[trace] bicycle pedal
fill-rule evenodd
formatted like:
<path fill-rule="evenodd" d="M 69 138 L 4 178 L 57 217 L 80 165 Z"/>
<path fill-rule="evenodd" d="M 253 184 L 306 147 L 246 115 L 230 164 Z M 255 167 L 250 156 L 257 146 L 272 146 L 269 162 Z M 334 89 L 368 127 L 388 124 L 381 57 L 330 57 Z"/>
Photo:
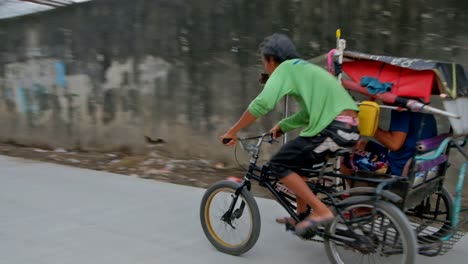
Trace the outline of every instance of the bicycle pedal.
<path fill-rule="evenodd" d="M 312 240 L 317 234 L 317 232 L 310 230 L 312 231 L 309 231 L 305 234 L 300 236 L 298 235 L 301 239 L 306 240 Z"/>
<path fill-rule="evenodd" d="M 315 237 L 316 233 L 315 232 L 311 232 L 313 233 L 307 234 L 301 237 L 302 239 L 307 240 L 311 240 Z"/>
<path fill-rule="evenodd" d="M 286 223 L 285 225 L 285 229 L 286 231 L 290 231 L 294 232 L 295 230 L 295 226 L 289 223 Z"/>

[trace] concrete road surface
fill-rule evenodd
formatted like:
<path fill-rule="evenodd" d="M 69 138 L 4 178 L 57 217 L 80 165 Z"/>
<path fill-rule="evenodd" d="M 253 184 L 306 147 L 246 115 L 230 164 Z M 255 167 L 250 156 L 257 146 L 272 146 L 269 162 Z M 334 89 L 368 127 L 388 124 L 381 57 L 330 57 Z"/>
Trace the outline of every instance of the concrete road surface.
<path fill-rule="evenodd" d="M 299 264 L 328 263 L 322 244 L 302 241 L 290 233 L 284 232 L 283 227 L 274 222 L 275 217 L 284 215 L 284 211 L 275 202 L 265 199 L 257 199 L 262 217 L 262 228 L 260 238 L 252 250 L 240 257 L 229 256 L 216 251 L 204 236 L 199 221 L 199 204 L 204 190 L 200 189 L 102 172 L 0 156 L 0 264 L 82 264 L 159 263 L 163 264 L 250 263 L 258 264 L 291 263 Z M 468 263 L 468 241 L 465 237 L 448 255 L 435 258 L 418 257 L 418 263 Z"/>

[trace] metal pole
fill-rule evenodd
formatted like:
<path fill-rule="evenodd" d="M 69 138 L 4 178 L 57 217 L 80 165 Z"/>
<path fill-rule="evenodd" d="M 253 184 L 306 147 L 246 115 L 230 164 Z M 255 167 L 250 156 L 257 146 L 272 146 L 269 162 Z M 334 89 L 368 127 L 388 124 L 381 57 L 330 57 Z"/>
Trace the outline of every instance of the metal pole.
<path fill-rule="evenodd" d="M 340 66 L 342 65 L 343 61 L 343 56 L 344 50 L 346 47 L 346 42 L 345 40 L 341 38 L 341 30 L 339 29 L 336 30 L 336 35 L 337 47 L 335 52 L 335 56 L 338 56 L 338 62 Z M 342 73 L 340 72 L 337 77 L 337 78 L 340 82 L 342 78 Z"/>

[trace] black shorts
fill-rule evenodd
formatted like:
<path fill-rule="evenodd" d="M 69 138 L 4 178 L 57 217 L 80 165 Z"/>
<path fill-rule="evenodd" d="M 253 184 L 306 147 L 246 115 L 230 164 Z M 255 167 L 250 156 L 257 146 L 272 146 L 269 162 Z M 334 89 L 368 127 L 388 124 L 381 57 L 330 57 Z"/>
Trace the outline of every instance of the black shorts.
<path fill-rule="evenodd" d="M 317 135 L 312 137 L 298 137 L 286 143 L 272 158 L 269 163 L 272 174 L 280 179 L 288 175 L 292 172 L 300 173 L 300 169 L 307 168 L 312 168 L 313 165 L 321 163 L 325 161 L 327 155 L 343 148 L 351 148 L 356 144 L 359 138 L 359 131 L 357 126 L 352 126 L 346 123 L 334 120 L 330 125 Z"/>

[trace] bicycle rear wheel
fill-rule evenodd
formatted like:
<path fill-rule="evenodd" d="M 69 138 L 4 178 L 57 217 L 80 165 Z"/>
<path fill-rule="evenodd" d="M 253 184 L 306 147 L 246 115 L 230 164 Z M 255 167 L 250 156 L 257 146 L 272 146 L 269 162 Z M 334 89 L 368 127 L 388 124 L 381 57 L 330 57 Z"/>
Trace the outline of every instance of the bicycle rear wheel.
<path fill-rule="evenodd" d="M 454 205 L 452 196 L 444 186 L 440 191 L 436 192 L 431 195 L 415 208 L 409 210 L 405 213 L 415 229 L 419 242 L 423 243 L 430 243 L 438 240 L 451 232 L 452 212 Z"/>
<path fill-rule="evenodd" d="M 403 213 L 394 205 L 384 201 L 378 201 L 372 204 L 368 203 L 357 204 L 347 207 L 343 211 L 348 224 L 338 215 L 328 229 L 329 238 L 326 236 L 324 240 L 326 252 L 331 262 L 335 264 L 354 263 L 380 263 L 413 264 L 417 253 L 417 241 L 409 222 Z M 372 216 L 370 213 L 375 206 L 376 214 Z"/>
<path fill-rule="evenodd" d="M 233 206 L 232 215 L 226 215 L 235 199 L 235 191 L 240 185 L 231 181 L 220 181 L 208 188 L 203 197 L 200 208 L 200 219 L 203 230 L 208 239 L 215 248 L 220 251 L 232 255 L 240 255 L 251 249 L 255 244 L 259 237 L 261 225 L 259 209 L 255 200 L 251 193 L 245 187 L 241 192 L 237 200 Z"/>

